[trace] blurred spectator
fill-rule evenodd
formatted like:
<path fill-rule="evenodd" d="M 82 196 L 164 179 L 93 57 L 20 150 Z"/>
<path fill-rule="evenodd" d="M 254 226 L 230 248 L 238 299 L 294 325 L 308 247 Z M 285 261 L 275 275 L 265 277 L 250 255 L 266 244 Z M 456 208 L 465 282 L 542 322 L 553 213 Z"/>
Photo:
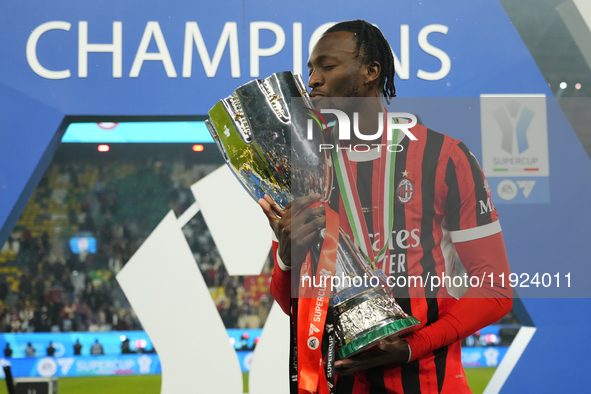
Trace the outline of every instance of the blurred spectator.
<path fill-rule="evenodd" d="M 35 349 L 30 342 L 29 342 L 25 350 L 25 353 L 26 357 L 35 357 Z"/>
<path fill-rule="evenodd" d="M 103 347 L 99 342 L 97 338 L 92 346 L 90 352 L 91 355 L 103 355 L 104 353 Z"/>
<path fill-rule="evenodd" d="M 6 343 L 6 346 L 4 350 L 4 354 L 5 358 L 9 358 L 11 357 L 13 352 L 11 348 L 10 347 L 9 343 Z"/>
<path fill-rule="evenodd" d="M 47 352 L 47 356 L 51 357 L 54 356 L 55 351 L 55 347 L 54 349 L 52 342 L 49 342 L 49 345 L 46 350 Z"/>
<path fill-rule="evenodd" d="M 0 300 L 5 301 L 8 294 L 9 290 L 9 288 L 8 283 L 5 278 L 1 278 L 0 281 Z"/>
<path fill-rule="evenodd" d="M 248 339 L 249 339 L 249 335 L 248 333 L 244 333 L 241 337 L 238 343 L 237 349 L 240 350 L 249 350 Z"/>
<path fill-rule="evenodd" d="M 76 342 L 73 347 L 74 353 L 74 355 L 81 355 L 81 352 L 82 346 L 79 341 L 79 339 L 77 339 Z"/>
<path fill-rule="evenodd" d="M 132 353 L 129 346 L 130 342 L 128 338 L 126 338 L 122 341 L 121 348 L 121 354 L 128 354 Z"/>

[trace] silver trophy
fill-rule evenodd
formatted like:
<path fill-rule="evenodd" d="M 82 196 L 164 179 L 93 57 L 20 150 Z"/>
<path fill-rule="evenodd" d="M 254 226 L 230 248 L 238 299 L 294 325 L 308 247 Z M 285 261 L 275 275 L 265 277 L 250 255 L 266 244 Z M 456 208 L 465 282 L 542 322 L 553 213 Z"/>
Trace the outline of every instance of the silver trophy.
<path fill-rule="evenodd" d="M 311 141 L 307 135 L 307 119 L 302 108 L 314 109 L 301 75 L 294 75 L 290 72 L 280 72 L 261 80 L 254 80 L 236 89 L 232 95 L 218 102 L 209 112 L 209 118 L 205 123 L 233 174 L 256 201 L 267 193 L 281 210 L 295 198 L 313 193 L 321 194 L 323 201 L 328 201 L 333 187 L 332 159 L 330 151 L 319 152 L 318 145 L 324 142 L 325 132 L 314 132 Z M 375 270 L 366 262 L 346 234 L 340 230 L 335 277 L 342 279 L 333 291 L 338 360 L 349 357 L 373 346 L 382 338 L 397 333 L 402 336 L 421 322 L 405 313 L 388 290 L 383 272 Z M 359 282 L 354 278 L 377 277 L 380 286 L 364 286 L 368 280 Z M 313 260 L 317 263 L 322 241 L 311 250 Z M 302 106 L 291 106 L 292 99 L 301 100 Z"/>

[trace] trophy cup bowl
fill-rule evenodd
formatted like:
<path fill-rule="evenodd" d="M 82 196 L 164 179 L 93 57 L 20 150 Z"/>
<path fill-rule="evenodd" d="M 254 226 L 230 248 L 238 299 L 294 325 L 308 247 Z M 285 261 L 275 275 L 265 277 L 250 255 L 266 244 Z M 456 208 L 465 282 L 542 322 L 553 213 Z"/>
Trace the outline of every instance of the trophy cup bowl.
<path fill-rule="evenodd" d="M 313 133 L 312 139 L 308 139 L 306 132 L 308 119 L 302 113 L 302 108 L 314 108 L 301 75 L 294 75 L 290 72 L 279 72 L 261 80 L 254 80 L 237 88 L 232 95 L 219 101 L 209 112 L 209 118 L 205 123 L 231 171 L 253 199 L 258 200 L 268 194 L 281 210 L 295 198 L 315 193 L 321 194 L 321 201 L 329 201 L 333 186 L 333 169 L 330 151 L 320 152 L 317 147 L 323 142 L 324 132 Z M 345 281 L 333 289 L 332 299 L 335 313 L 335 327 L 338 349 L 336 358 L 341 359 L 349 357 L 373 346 L 382 338 L 395 334 L 404 335 L 421 323 L 417 319 L 405 313 L 388 290 L 383 272 L 373 270 L 344 232 L 340 230 L 335 276 L 343 278 L 378 277 L 381 286 L 356 286 L 353 280 Z M 317 262 L 322 242 L 311 249 L 313 261 Z M 292 105 L 292 99 L 297 99 L 302 105 Z"/>

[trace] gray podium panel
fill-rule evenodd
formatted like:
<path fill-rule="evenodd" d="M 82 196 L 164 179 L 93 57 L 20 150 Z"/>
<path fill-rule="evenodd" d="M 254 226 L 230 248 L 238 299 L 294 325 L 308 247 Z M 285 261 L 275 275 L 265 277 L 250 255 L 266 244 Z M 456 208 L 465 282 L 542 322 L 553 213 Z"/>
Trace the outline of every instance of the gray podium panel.
<path fill-rule="evenodd" d="M 44 378 L 40 377 L 38 378 L 15 378 L 14 381 L 15 390 L 15 394 L 57 394 L 58 390 L 58 378 Z"/>

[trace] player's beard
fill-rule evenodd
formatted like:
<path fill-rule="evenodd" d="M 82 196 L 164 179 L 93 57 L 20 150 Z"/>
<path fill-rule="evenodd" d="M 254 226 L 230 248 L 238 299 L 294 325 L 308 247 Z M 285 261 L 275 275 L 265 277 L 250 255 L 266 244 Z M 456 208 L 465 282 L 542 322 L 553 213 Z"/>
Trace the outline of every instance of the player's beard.
<path fill-rule="evenodd" d="M 314 102 L 315 109 L 319 111 L 322 109 L 337 109 L 342 111 L 351 116 L 353 112 L 358 109 L 353 106 L 358 102 L 352 98 L 359 97 L 359 83 L 353 83 L 340 93 L 339 92 L 323 97 L 318 97 Z"/>
<path fill-rule="evenodd" d="M 358 81 L 356 81 L 350 85 L 343 97 L 359 97 L 359 85 Z"/>

